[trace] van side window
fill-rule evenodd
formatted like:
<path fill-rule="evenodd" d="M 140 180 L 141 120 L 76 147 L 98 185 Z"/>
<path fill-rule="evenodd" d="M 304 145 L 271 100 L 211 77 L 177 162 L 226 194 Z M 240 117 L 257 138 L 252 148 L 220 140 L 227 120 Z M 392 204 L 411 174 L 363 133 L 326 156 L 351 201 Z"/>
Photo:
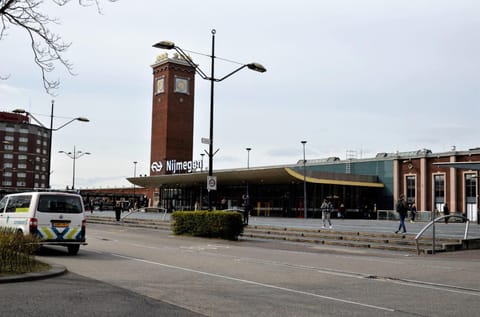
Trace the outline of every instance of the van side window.
<path fill-rule="evenodd" d="M 3 197 L 0 201 L 0 213 L 3 213 L 8 199 L 8 197 Z"/>
<path fill-rule="evenodd" d="M 48 195 L 41 195 L 39 199 L 38 207 L 38 211 L 42 212 L 63 213 L 82 213 L 82 207 L 80 198 L 75 196 Z"/>
<path fill-rule="evenodd" d="M 28 212 L 29 210 L 30 204 L 32 197 L 31 195 L 21 195 L 19 196 L 10 196 L 10 197 L 6 206 L 6 208 L 5 212 L 9 213 L 22 212 Z"/>

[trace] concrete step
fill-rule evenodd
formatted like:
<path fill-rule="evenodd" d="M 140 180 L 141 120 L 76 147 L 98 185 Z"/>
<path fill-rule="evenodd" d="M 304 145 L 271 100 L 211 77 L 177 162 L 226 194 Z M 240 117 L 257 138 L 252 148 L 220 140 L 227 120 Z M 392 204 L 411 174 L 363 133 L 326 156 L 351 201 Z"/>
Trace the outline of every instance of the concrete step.
<path fill-rule="evenodd" d="M 370 232 L 343 231 L 323 229 L 285 228 L 266 226 L 247 226 L 240 238 L 249 239 L 263 239 L 304 243 L 318 244 L 351 248 L 368 248 L 382 250 L 416 253 L 417 249 L 414 234 L 402 234 Z M 126 217 L 117 222 L 114 218 L 109 217 L 95 216 L 87 215 L 87 223 L 94 223 L 127 226 L 131 226 L 168 231 L 172 231 L 171 221 L 131 218 Z M 462 247 L 462 241 L 457 239 L 436 238 L 436 252 L 460 250 Z M 419 240 L 419 245 L 420 253 L 431 253 L 431 237 L 427 236 Z"/>

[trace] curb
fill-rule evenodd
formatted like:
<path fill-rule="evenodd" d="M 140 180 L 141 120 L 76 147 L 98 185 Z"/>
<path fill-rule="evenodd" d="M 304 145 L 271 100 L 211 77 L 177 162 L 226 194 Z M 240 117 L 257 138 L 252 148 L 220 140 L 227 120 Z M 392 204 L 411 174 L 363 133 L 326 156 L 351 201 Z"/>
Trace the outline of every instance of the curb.
<path fill-rule="evenodd" d="M 31 273 L 28 273 L 16 275 L 0 277 L 0 284 L 17 282 L 32 281 L 38 280 L 45 279 L 58 276 L 65 274 L 67 271 L 66 267 L 59 265 L 53 264 L 49 264 L 51 265 L 51 269 L 47 271 Z"/>

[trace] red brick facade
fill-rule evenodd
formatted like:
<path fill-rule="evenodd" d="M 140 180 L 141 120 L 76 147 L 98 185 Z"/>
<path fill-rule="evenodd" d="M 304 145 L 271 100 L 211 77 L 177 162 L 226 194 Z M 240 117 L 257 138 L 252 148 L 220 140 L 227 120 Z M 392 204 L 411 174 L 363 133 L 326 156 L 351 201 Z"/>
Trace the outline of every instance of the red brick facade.
<path fill-rule="evenodd" d="M 473 162 L 480 162 L 480 151 L 474 149 L 469 151 L 458 152 L 454 150 L 450 152 L 434 154 L 428 151 L 424 152 L 420 151 L 416 154 L 408 158 L 403 157 L 395 161 L 394 176 L 395 198 L 404 193 L 411 202 L 416 204 L 417 210 L 429 211 L 437 209 L 441 213 L 444 203 L 448 203 L 449 209 L 453 212 L 461 213 L 472 218 L 476 219 L 476 216 L 469 215 L 476 206 L 478 198 L 478 171 L 474 170 L 446 167 L 435 165 L 435 163 L 450 163 Z M 467 188 L 470 180 L 471 185 L 470 190 Z M 408 184 L 410 179 L 411 186 L 410 189 Z"/>
<path fill-rule="evenodd" d="M 178 162 L 185 161 L 191 161 L 193 156 L 194 97 L 194 81 L 195 69 L 182 59 L 176 58 L 168 58 L 167 54 L 158 58 L 156 63 L 152 65 L 153 71 L 153 85 L 152 118 L 150 175 L 162 175 L 167 174 L 166 169 L 166 161 L 174 160 Z"/>

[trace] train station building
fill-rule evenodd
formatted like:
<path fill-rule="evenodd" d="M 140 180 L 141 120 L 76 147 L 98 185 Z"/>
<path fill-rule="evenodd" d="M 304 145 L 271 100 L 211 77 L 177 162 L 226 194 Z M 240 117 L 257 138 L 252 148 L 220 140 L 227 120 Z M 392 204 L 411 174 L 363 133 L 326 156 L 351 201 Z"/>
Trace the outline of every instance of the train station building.
<path fill-rule="evenodd" d="M 193 160 L 194 77 L 196 68 L 177 55 L 170 57 L 166 54 L 161 54 L 152 66 L 153 78 L 150 175 L 128 178 L 131 183 L 150 192 L 149 205 L 180 210 L 206 209 L 206 199 L 209 189 L 214 208 L 241 208 L 247 195 L 256 215 L 302 217 L 313 217 L 318 216 L 321 203 L 325 199 L 331 200 L 336 208 L 343 204 L 349 217 L 374 217 L 377 210 L 391 210 L 400 194 L 404 194 L 410 204 L 415 204 L 418 211 L 442 211 L 445 203 L 449 204 L 450 210 L 467 216 L 473 221 L 478 221 L 478 171 L 480 163 L 480 148 L 459 150 L 452 146 L 451 150 L 443 153 L 434 153 L 427 149 L 393 153 L 378 153 L 375 157 L 358 159 L 341 159 L 337 157 L 295 162 L 289 165 L 219 170 L 212 171 L 216 180 L 214 190 L 207 182 L 208 173 L 204 170 L 202 161 Z M 308 204 L 304 207 L 305 195 Z"/>

